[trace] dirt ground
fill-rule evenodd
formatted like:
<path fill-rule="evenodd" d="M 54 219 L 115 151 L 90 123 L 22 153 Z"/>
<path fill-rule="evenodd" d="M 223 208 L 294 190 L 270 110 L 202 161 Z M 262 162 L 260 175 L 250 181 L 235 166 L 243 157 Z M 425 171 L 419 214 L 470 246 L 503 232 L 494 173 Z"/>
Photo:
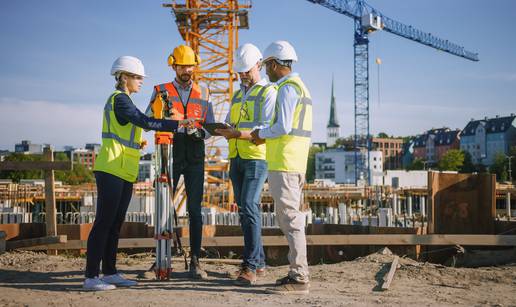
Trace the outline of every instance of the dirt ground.
<path fill-rule="evenodd" d="M 263 290 L 286 273 L 287 267 L 270 267 L 266 277 L 260 279 L 256 286 L 248 288 L 234 286 L 231 280 L 225 277 L 226 272 L 238 268 L 233 264 L 203 263 L 209 274 L 209 279 L 205 281 L 195 281 L 187 279 L 182 262 L 174 262 L 176 270 L 170 281 L 160 282 L 145 278 L 145 272 L 153 262 L 151 255 L 141 255 L 137 257 L 119 256 L 118 265 L 120 271 L 128 277 L 139 281 L 139 285 L 132 288 L 119 288 L 113 291 L 89 292 L 81 290 L 85 258 L 54 256 L 30 252 L 11 252 L 0 255 L 0 306 L 189 306 L 333 306 L 392 305 L 443 306 L 450 305 L 485 306 L 516 306 L 516 264 L 503 266 L 472 269 L 462 268 L 452 268 L 426 263 L 419 263 L 409 259 L 400 259 L 400 266 L 388 291 L 379 291 L 382 278 L 388 271 L 393 257 L 389 255 L 373 254 L 353 261 L 333 264 L 311 266 L 311 291 L 309 295 L 297 296 L 266 295 Z"/>

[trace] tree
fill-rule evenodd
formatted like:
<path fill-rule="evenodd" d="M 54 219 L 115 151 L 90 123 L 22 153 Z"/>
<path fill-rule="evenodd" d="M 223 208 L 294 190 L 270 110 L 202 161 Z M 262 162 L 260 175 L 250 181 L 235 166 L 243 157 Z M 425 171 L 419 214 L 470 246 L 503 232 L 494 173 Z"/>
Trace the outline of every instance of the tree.
<path fill-rule="evenodd" d="M 77 163 L 74 163 L 72 171 L 55 171 L 55 180 L 60 181 L 66 184 L 75 185 L 94 181 L 94 177 L 92 171 Z M 43 179 L 43 171 L 37 170 L 32 170 L 28 171 L 0 171 L 0 178 L 10 179 L 14 182 L 18 182 L 22 179 Z M 43 161 L 43 156 L 37 154 L 33 155 L 29 155 L 17 153 L 13 153 L 5 158 L 5 161 Z M 69 159 L 65 153 L 55 153 L 55 161 L 68 161 Z"/>
<path fill-rule="evenodd" d="M 0 178 L 10 179 L 14 182 L 18 182 L 22 179 L 39 179 L 43 178 L 43 171 L 37 170 L 28 170 L 26 171 L 0 171 Z M 14 153 L 10 155 L 5 157 L 5 161 L 17 161 L 21 162 L 26 161 L 42 161 L 42 155 L 30 155 L 19 153 Z"/>
<path fill-rule="evenodd" d="M 505 154 L 500 152 L 495 155 L 493 163 L 490 167 L 490 172 L 496 174 L 496 177 L 497 181 L 507 181 L 508 179 L 508 160 Z"/>
<path fill-rule="evenodd" d="M 415 158 L 410 165 L 408 165 L 406 169 L 410 171 L 411 170 L 424 170 L 425 168 L 425 164 L 423 160 L 419 158 Z"/>
<path fill-rule="evenodd" d="M 472 173 L 478 171 L 477 167 L 473 164 L 471 154 L 468 152 L 463 151 L 464 155 L 464 162 L 460 170 L 461 173 Z"/>
<path fill-rule="evenodd" d="M 463 167 L 464 163 L 465 156 L 463 151 L 456 149 L 452 149 L 447 152 L 443 155 L 438 163 L 438 169 L 441 171 L 458 171 Z"/>
<path fill-rule="evenodd" d="M 307 165 L 307 168 L 305 176 L 307 182 L 312 182 L 315 178 L 315 157 L 316 153 L 321 152 L 322 152 L 322 148 L 321 148 L 317 146 L 311 146 L 309 150 Z"/>
<path fill-rule="evenodd" d="M 377 137 L 380 138 L 389 138 L 389 136 L 384 132 L 379 132 Z"/>

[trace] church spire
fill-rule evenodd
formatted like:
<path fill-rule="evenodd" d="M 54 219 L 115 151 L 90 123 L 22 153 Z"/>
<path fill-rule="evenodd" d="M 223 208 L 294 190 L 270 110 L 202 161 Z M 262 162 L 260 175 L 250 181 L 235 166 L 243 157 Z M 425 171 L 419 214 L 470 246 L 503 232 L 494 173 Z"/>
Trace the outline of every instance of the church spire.
<path fill-rule="evenodd" d="M 339 126 L 337 116 L 336 109 L 336 105 L 334 93 L 334 79 L 332 74 L 332 80 L 331 95 L 330 114 L 329 120 L 328 123 L 327 128 L 336 128 L 340 127 L 340 124 Z"/>

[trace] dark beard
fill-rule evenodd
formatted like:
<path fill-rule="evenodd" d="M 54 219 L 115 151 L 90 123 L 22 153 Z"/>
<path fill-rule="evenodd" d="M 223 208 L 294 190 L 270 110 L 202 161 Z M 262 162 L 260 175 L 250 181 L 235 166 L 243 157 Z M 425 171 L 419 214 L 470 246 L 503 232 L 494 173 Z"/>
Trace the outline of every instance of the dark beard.
<path fill-rule="evenodd" d="M 191 75 L 187 74 L 183 74 L 179 76 L 180 80 L 185 83 L 189 82 L 191 79 Z"/>

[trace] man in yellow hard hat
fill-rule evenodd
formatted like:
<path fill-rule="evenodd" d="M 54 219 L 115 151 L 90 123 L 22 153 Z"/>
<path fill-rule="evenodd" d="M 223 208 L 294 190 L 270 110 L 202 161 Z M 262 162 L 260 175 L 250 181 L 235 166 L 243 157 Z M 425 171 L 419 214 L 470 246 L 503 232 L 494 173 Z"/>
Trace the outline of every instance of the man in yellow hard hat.
<path fill-rule="evenodd" d="M 199 260 L 202 237 L 202 227 L 201 204 L 203 196 L 204 179 L 205 139 L 210 137 L 209 133 L 201 127 L 203 123 L 214 123 L 214 118 L 212 105 L 209 101 L 209 90 L 192 81 L 194 70 L 200 63 L 200 58 L 189 46 L 181 45 L 174 49 L 168 58 L 168 65 L 174 70 L 176 75 L 174 81 L 154 86 L 154 91 L 151 98 L 151 104 L 153 103 L 157 94 L 165 91 L 168 95 L 168 107 L 172 114 L 185 118 L 200 118 L 193 128 L 179 128 L 173 137 L 173 184 L 175 188 L 181 175 L 183 175 L 187 197 L 187 208 L 189 216 L 189 229 L 191 253 L 190 273 L 192 278 L 203 279 L 207 277 L 206 272 L 199 266 Z M 149 105 L 148 113 L 153 112 Z"/>

